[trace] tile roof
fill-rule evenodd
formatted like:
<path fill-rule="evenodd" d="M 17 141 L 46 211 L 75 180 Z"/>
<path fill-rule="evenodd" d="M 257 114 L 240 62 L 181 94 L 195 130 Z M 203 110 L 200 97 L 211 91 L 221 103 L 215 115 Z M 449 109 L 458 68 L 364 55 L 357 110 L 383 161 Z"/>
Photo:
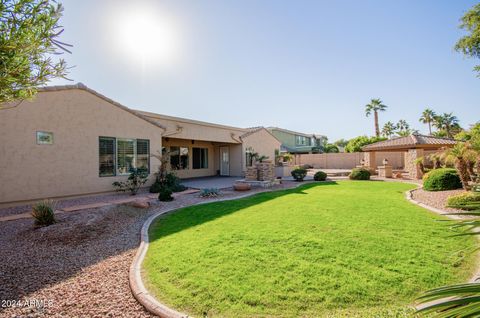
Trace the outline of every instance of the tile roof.
<path fill-rule="evenodd" d="M 387 140 L 374 143 L 363 147 L 362 150 L 365 151 L 388 150 L 391 149 L 402 149 L 429 147 L 427 148 L 436 147 L 440 148 L 444 146 L 448 146 L 455 145 L 456 141 L 452 139 L 417 134 L 413 134 L 405 137 L 398 137 Z"/>

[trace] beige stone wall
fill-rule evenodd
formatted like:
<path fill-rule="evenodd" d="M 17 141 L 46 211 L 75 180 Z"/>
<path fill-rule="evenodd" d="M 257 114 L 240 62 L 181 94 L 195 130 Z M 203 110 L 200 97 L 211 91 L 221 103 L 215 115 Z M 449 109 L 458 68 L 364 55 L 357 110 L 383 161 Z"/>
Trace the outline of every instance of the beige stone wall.
<path fill-rule="evenodd" d="M 415 179 L 421 179 L 423 175 L 423 174 L 418 167 L 415 162 L 416 158 L 424 157 L 424 150 L 422 149 L 410 149 L 405 154 L 405 169 L 408 173 L 410 178 Z"/>
<path fill-rule="evenodd" d="M 51 197 L 57 197 L 113 191 L 112 182 L 126 180 L 127 176 L 107 177 L 99 177 L 99 136 L 108 136 L 120 138 L 138 138 L 150 140 L 150 152 L 154 153 L 161 150 L 162 142 L 160 128 L 86 91 L 77 89 L 50 92 L 40 92 L 32 102 L 25 101 L 15 108 L 0 111 L 0 204 L 14 201 L 33 200 Z M 36 131 L 53 132 L 54 145 L 36 145 Z M 150 168 L 152 173 L 157 170 L 159 161 L 151 157 Z M 152 175 L 149 181 L 153 181 Z"/>
<path fill-rule="evenodd" d="M 296 156 L 296 165 L 307 164 L 311 165 L 315 168 L 324 169 L 351 169 L 360 164 L 361 159 L 365 157 L 363 153 L 328 153 L 326 154 L 302 154 Z M 389 162 L 395 169 L 402 169 L 404 164 L 403 152 L 378 152 L 376 155 L 376 166 L 383 165 L 383 159 L 387 158 Z"/>

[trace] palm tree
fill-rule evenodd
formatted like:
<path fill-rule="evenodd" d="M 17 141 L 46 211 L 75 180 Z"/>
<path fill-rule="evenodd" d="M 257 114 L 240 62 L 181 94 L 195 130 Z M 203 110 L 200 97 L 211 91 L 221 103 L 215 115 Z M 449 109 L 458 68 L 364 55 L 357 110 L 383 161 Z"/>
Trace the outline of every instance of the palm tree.
<path fill-rule="evenodd" d="M 432 110 L 428 108 L 426 108 L 422 113 L 421 117 L 420 117 L 419 121 L 425 124 L 428 124 L 429 131 L 429 135 L 432 135 L 432 131 L 431 129 L 432 123 L 434 120 L 435 116 L 437 116 L 435 112 Z"/>
<path fill-rule="evenodd" d="M 382 129 L 382 135 L 388 138 L 395 134 L 396 130 L 396 126 L 393 122 L 389 121 L 385 123 Z"/>
<path fill-rule="evenodd" d="M 370 103 L 365 106 L 365 111 L 367 118 L 373 112 L 374 115 L 375 131 L 376 136 L 378 137 L 380 136 L 380 132 L 378 118 L 378 112 L 386 110 L 388 106 L 384 105 L 382 101 L 379 99 L 371 99 Z"/>
<path fill-rule="evenodd" d="M 401 131 L 404 131 L 409 130 L 409 126 L 410 127 L 406 120 L 401 119 L 401 120 L 398 121 L 397 126 L 396 128 Z"/>
<path fill-rule="evenodd" d="M 434 117 L 434 120 L 433 124 L 437 129 L 445 131 L 446 134 L 448 138 L 452 138 L 453 136 L 453 132 L 459 129 L 460 127 L 458 118 L 451 113 L 443 113 L 442 115 L 438 115 Z"/>
<path fill-rule="evenodd" d="M 463 187 L 466 191 L 470 190 L 469 181 L 471 179 L 469 171 L 467 162 L 472 155 L 472 150 L 469 144 L 463 142 L 459 142 L 453 148 L 448 148 L 444 151 L 442 155 L 446 163 L 453 163 L 456 169 L 461 181 Z"/>

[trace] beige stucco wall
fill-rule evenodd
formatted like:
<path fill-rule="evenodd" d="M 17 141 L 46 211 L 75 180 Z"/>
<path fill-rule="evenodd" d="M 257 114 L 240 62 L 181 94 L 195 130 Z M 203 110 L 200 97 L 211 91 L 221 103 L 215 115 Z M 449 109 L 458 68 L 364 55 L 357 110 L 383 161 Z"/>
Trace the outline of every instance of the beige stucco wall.
<path fill-rule="evenodd" d="M 195 141 L 192 145 L 192 141 L 183 139 L 164 138 L 163 142 L 163 146 L 166 147 L 176 146 L 181 147 L 187 147 L 189 150 L 189 165 L 188 169 L 174 170 L 174 171 L 179 178 L 191 178 L 198 177 L 211 176 L 216 175 L 215 160 L 216 162 L 214 145 L 210 142 L 202 141 Z M 208 149 L 208 168 L 204 169 L 193 169 L 193 147 L 206 148 Z"/>
<path fill-rule="evenodd" d="M 150 140 L 150 154 L 161 150 L 162 142 L 161 135 L 162 129 L 84 90 L 71 89 L 51 92 L 40 92 L 32 102 L 25 101 L 13 109 L 0 110 L 0 204 L 7 202 L 28 200 L 112 191 L 112 182 L 126 179 L 126 176 L 114 177 L 99 177 L 99 169 L 98 140 L 99 136 L 108 136 L 120 138 L 138 138 Z M 36 145 L 36 131 L 54 132 L 54 145 Z M 158 160 L 150 158 L 150 170 L 153 174 L 158 168 Z M 153 181 L 152 175 L 149 181 Z"/>
<path fill-rule="evenodd" d="M 250 147 L 261 156 L 263 155 L 268 156 L 270 161 L 271 159 L 273 163 L 275 159 L 275 150 L 280 150 L 281 142 L 273 136 L 265 129 L 261 129 L 253 133 L 242 138 L 243 144 L 242 157 L 245 157 L 245 153 L 246 149 Z M 243 158 L 243 164 L 242 169 L 245 170 L 245 158 Z"/>
<path fill-rule="evenodd" d="M 247 131 L 244 129 L 209 123 L 162 115 L 158 115 L 146 112 L 139 112 L 154 120 L 166 128 L 165 137 L 169 137 L 178 139 L 197 140 L 241 144 L 240 136 Z"/>

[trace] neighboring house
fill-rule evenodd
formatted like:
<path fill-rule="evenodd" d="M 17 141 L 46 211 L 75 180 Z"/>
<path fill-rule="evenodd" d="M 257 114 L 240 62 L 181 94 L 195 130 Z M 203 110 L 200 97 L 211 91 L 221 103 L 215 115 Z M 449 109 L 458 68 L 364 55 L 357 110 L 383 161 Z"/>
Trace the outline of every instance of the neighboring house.
<path fill-rule="evenodd" d="M 0 206 L 47 198 L 56 198 L 113 191 L 112 182 L 125 180 L 133 168 L 146 168 L 149 172 L 149 183 L 153 182 L 160 161 L 151 155 L 167 150 L 170 154 L 170 167 L 181 178 L 187 178 L 220 175 L 241 177 L 246 169 L 246 159 L 250 149 L 273 159 L 281 144 L 272 134 L 262 127 L 251 129 L 239 128 L 133 110 L 110 99 L 79 83 L 74 85 L 41 88 L 33 101 L 23 101 L 18 106 L 0 110 L 0 167 L 2 171 L 0 178 Z"/>
<path fill-rule="evenodd" d="M 282 145 L 281 151 L 286 152 L 298 154 L 302 154 L 320 152 L 325 141 L 326 141 L 326 137 L 318 134 L 309 134 L 298 132 L 276 127 L 268 127 L 267 129 L 279 140 L 281 141 Z"/>

